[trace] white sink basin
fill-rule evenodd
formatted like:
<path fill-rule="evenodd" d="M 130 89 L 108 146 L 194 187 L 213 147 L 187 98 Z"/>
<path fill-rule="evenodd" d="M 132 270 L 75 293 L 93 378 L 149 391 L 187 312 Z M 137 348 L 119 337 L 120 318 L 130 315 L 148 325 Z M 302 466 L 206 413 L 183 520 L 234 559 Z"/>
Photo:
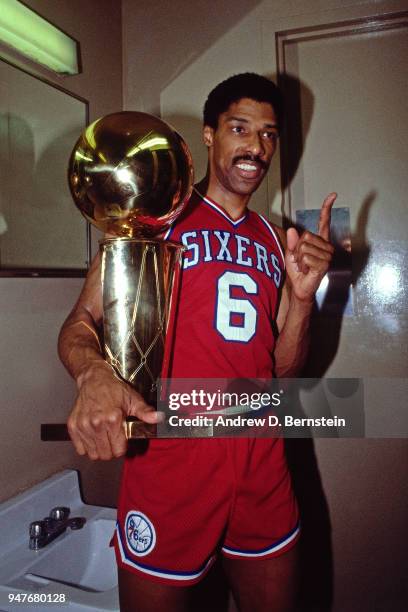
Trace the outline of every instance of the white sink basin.
<path fill-rule="evenodd" d="M 38 558 L 29 568 L 29 575 L 31 580 L 37 576 L 62 582 L 94 591 L 104 591 L 114 588 L 117 584 L 117 573 L 113 549 L 108 547 L 115 527 L 115 521 L 107 519 L 95 519 L 87 522 L 81 530 L 74 531 L 68 530 L 65 535 L 59 538 L 53 543 L 35 553 Z"/>
<path fill-rule="evenodd" d="M 0 558 L 0 611 L 10 612 L 18 610 L 61 612 L 61 603 L 18 604 L 9 601 L 9 594 L 36 594 L 44 598 L 57 594 L 65 595 L 64 609 L 74 612 L 108 611 L 113 612 L 119 611 L 116 562 L 113 549 L 109 544 L 115 528 L 116 510 L 83 504 L 80 496 L 77 475 L 75 471 L 65 471 L 0 506 L 0 530 L 6 537 L 5 546 L 1 545 Z M 31 521 L 43 519 L 54 506 L 67 506 L 71 508 L 70 517 L 78 516 L 85 517 L 86 522 L 82 529 L 76 530 L 67 529 L 64 533 L 42 549 L 35 551 L 29 549 L 28 527 Z"/>

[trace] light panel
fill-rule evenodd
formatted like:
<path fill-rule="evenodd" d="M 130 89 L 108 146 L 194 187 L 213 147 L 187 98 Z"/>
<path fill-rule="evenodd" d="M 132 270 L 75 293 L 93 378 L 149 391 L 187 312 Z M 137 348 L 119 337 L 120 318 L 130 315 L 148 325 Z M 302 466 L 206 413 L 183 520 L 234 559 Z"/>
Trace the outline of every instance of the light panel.
<path fill-rule="evenodd" d="M 17 0 L 0 0 L 0 40 L 32 60 L 60 74 L 73 75 L 79 72 L 78 65 L 77 42 L 71 38 L 30 9 Z"/>

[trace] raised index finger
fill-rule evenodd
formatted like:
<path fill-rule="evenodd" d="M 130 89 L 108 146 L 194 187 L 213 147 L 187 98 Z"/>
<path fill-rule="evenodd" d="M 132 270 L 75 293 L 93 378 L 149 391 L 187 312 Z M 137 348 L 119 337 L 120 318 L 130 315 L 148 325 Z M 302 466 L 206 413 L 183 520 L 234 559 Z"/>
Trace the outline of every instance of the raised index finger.
<path fill-rule="evenodd" d="M 333 204 L 337 197 L 337 193 L 333 192 L 326 197 L 323 203 L 321 208 L 319 221 L 318 228 L 318 235 L 324 239 L 324 240 L 329 241 L 330 237 L 330 231 L 331 211 Z"/>

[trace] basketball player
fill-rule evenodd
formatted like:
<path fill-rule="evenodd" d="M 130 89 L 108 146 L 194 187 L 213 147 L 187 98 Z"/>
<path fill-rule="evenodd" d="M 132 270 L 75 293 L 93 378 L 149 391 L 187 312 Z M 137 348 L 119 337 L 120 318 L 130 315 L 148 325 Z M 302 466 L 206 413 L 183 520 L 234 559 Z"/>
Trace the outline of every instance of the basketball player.
<path fill-rule="evenodd" d="M 330 212 L 337 194 L 330 194 L 323 202 L 317 236 L 307 231 L 300 238 L 294 228 L 285 233 L 248 208 L 250 197 L 264 179 L 275 151 L 281 123 L 281 104 L 278 90 L 272 82 L 258 75 L 248 73 L 228 78 L 211 92 L 205 104 L 203 138 L 208 151 L 208 170 L 205 179 L 197 185 L 187 209 L 165 237 L 186 245 L 171 374 L 172 378 L 263 378 L 296 376 L 303 364 L 307 353 L 309 320 L 316 290 L 328 268 L 334 250 L 329 242 Z M 285 460 L 282 439 L 219 439 L 150 440 L 146 453 L 125 460 L 118 509 L 118 521 L 115 543 L 118 564 L 121 611 L 188 611 L 192 586 L 203 578 L 219 552 L 239 611 L 293 610 L 296 587 L 297 544 L 300 530 L 298 512 Z M 78 385 L 78 398 L 67 423 L 77 453 L 102 460 L 126 454 L 126 443 L 121 422 L 130 414 L 148 423 L 157 423 L 158 416 L 130 386 L 117 379 L 101 354 L 96 329 L 102 318 L 99 258 L 92 265 L 79 300 L 62 328 L 59 344 L 61 358 Z"/>

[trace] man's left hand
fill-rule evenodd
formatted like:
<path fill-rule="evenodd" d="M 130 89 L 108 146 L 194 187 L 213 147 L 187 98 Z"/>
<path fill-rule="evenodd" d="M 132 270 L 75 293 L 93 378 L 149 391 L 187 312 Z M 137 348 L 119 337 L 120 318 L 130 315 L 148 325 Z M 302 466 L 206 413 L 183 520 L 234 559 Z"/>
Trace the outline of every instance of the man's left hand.
<path fill-rule="evenodd" d="M 306 230 L 300 238 L 295 228 L 287 229 L 287 246 L 285 254 L 285 260 L 287 272 L 292 288 L 292 294 L 299 300 L 303 302 L 313 302 L 315 294 L 321 282 L 329 267 L 334 252 L 334 248 L 330 242 L 330 231 L 331 209 L 338 194 L 332 192 L 325 199 L 321 208 L 317 235 Z"/>

